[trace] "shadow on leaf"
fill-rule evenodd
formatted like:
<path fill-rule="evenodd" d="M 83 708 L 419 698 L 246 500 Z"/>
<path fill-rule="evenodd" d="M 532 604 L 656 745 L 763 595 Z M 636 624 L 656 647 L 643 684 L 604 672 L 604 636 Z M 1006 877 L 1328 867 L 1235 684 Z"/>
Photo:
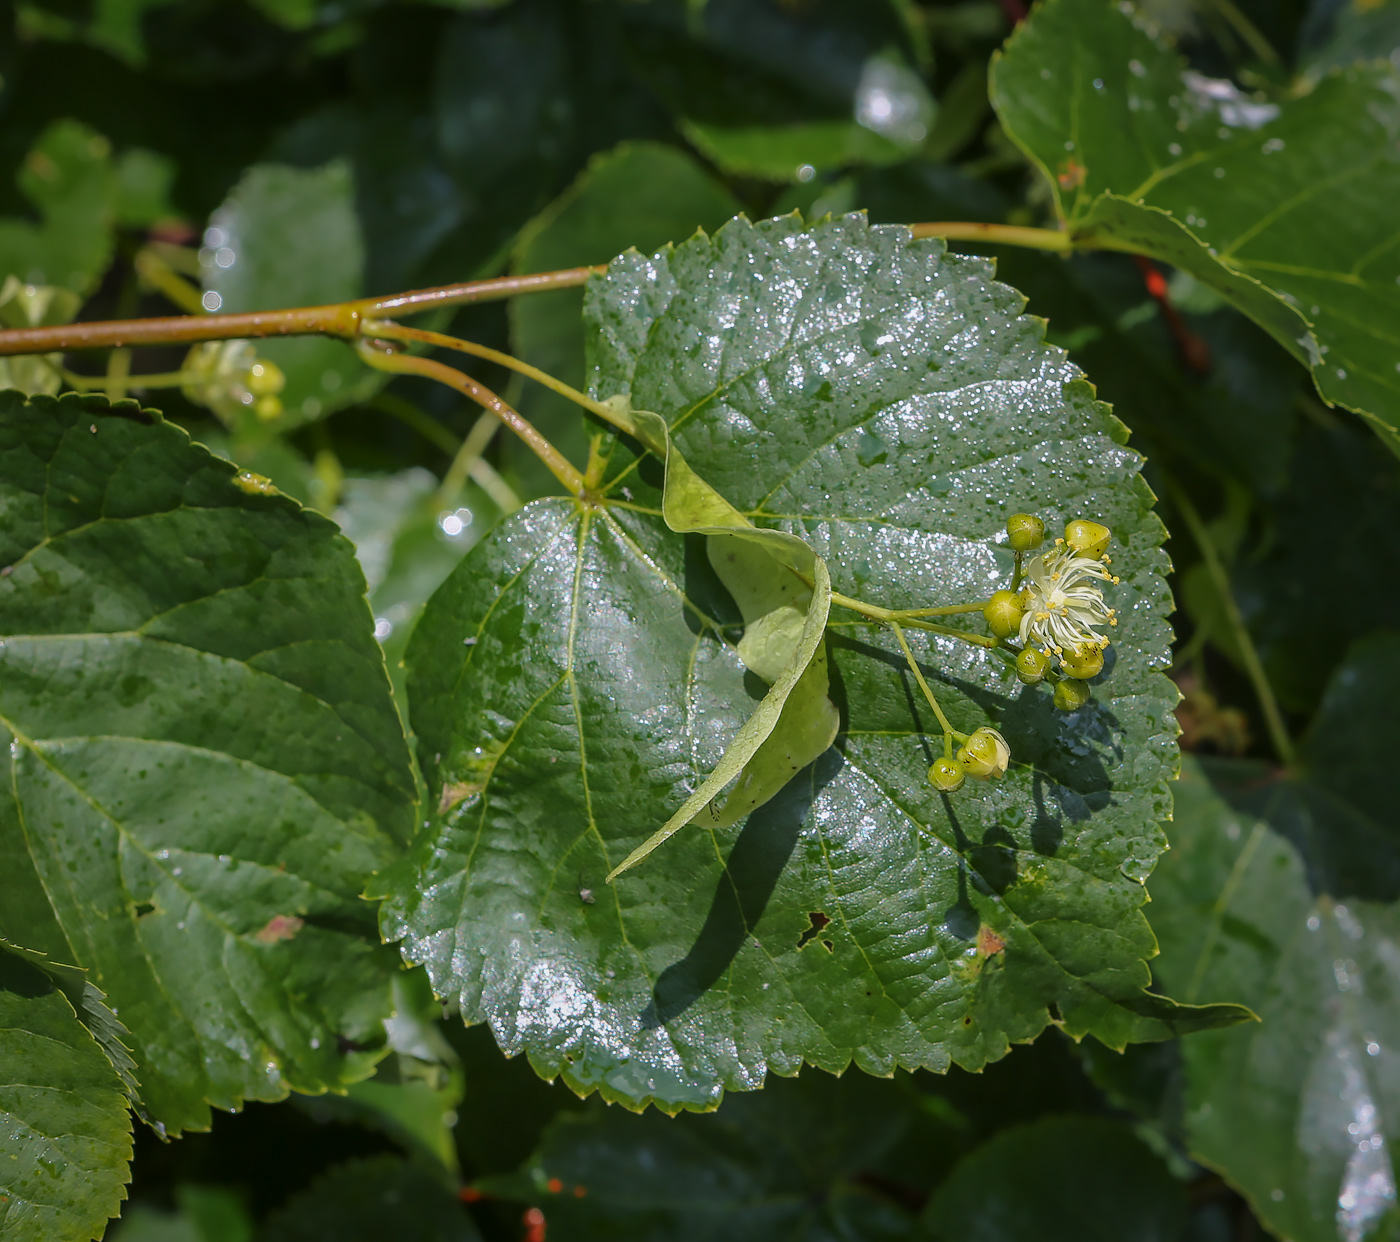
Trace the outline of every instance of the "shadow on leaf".
<path fill-rule="evenodd" d="M 693 946 L 683 959 L 666 968 L 657 979 L 652 999 L 640 1017 L 643 1030 L 655 1029 L 681 1014 L 719 980 L 762 916 L 781 873 L 793 853 L 805 819 L 820 790 L 834 779 L 844 762 L 834 747 L 798 774 L 771 801 L 753 812 L 736 840 L 717 884 L 710 909 Z"/>

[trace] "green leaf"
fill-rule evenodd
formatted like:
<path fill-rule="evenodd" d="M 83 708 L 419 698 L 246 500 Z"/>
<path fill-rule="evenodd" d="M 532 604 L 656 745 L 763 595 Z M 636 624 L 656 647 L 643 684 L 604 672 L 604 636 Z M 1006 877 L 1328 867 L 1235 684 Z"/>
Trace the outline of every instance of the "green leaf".
<path fill-rule="evenodd" d="M 1120 1242 L 1131 1237 L 1136 1242 L 1177 1242 L 1186 1224 L 1185 1190 L 1158 1157 L 1122 1122 L 1086 1117 L 1056 1117 L 1002 1131 L 962 1160 L 931 1200 L 923 1218 L 939 1237 L 968 1242 Z"/>
<path fill-rule="evenodd" d="M 1330 18 L 1331 28 L 1321 45 L 1311 49 L 1305 61 L 1309 75 L 1319 76 L 1331 70 L 1390 56 L 1400 44 L 1400 5 L 1385 0 L 1374 3 L 1341 5 L 1330 14 L 1320 11 L 1318 15 Z"/>
<path fill-rule="evenodd" d="M 1400 99 L 1393 65 L 1366 65 L 1331 74 L 1298 97 L 1275 103 L 1249 98 L 1227 81 L 1204 78 L 1151 36 L 1123 7 L 1090 0 L 1045 0 L 1011 38 L 992 68 L 992 98 L 1005 129 L 1049 179 L 1058 214 L 1076 243 L 1144 253 L 1188 271 L 1258 322 L 1309 369 L 1324 399 L 1368 416 L 1388 443 L 1400 447 L 1400 370 L 1392 326 L 1400 312 L 1400 251 L 1395 248 L 1392 203 L 1400 189 Z"/>
<path fill-rule="evenodd" d="M 302 170 L 267 163 L 250 168 L 210 219 L 201 256 L 205 288 L 219 296 L 219 311 L 236 312 L 335 303 L 363 294 L 363 244 L 354 206 L 354 187 L 348 165 L 334 161 L 317 170 Z M 277 425 L 283 431 L 369 397 L 386 379 L 360 362 L 348 344 L 324 336 L 258 341 L 258 353 L 279 365 L 287 380 L 281 397 L 285 410 Z"/>
<path fill-rule="evenodd" d="M 699 228 L 713 231 L 741 209 L 736 199 L 690 157 L 672 147 L 651 143 L 629 143 L 595 157 L 571 187 L 522 230 L 514 251 L 512 270 L 527 273 L 604 263 L 631 245 L 648 254 L 669 242 L 682 242 Z M 561 290 L 514 300 L 510 307 L 513 350 L 517 356 L 577 388 L 584 385 L 583 364 L 582 290 Z M 541 386 L 531 385 L 522 390 L 519 408 L 557 444 L 582 457 L 587 444 L 576 406 Z M 542 476 L 542 470 L 521 448 L 509 443 L 502 451 L 517 471 Z"/>
<path fill-rule="evenodd" d="M 1387 634 L 1356 644 L 1335 676 L 1301 751 L 1301 774 L 1291 776 L 1252 762 L 1187 765 L 1179 786 L 1171 850 L 1153 880 L 1153 920 L 1163 951 L 1153 970 L 1162 985 L 1189 1000 L 1229 997 L 1250 1003 L 1263 1019 L 1257 1026 L 1196 1035 L 1182 1044 L 1185 1136 L 1193 1154 L 1240 1188 L 1269 1229 L 1300 1242 L 1354 1242 L 1365 1235 L 1396 1202 L 1392 1137 L 1400 1130 L 1400 1027 L 1395 1002 L 1400 976 L 1394 945 L 1399 934 L 1400 858 L 1389 779 L 1394 695 L 1400 692 L 1400 638 Z"/>
<path fill-rule="evenodd" d="M 170 158 L 142 148 L 126 150 L 116 163 L 115 171 L 117 187 L 116 213 L 118 224 L 128 228 L 145 228 L 165 221 L 178 220 L 178 214 L 171 204 L 170 195 L 176 175 L 176 164 Z"/>
<path fill-rule="evenodd" d="M 400 707 L 404 706 L 402 661 L 408 641 L 423 606 L 461 558 L 499 516 L 499 510 L 475 487 L 450 500 L 444 497 L 438 479 L 426 469 L 415 467 L 387 476 L 346 478 L 334 518 L 354 545 L 366 579 L 376 635 L 380 640 Z"/>
<path fill-rule="evenodd" d="M 33 1242 L 69 1242 L 101 1236 L 108 1218 L 116 1215 L 123 1197 L 132 1147 L 130 1112 L 122 1078 L 54 979 L 26 956 L 0 944 L 0 1234 Z"/>
<path fill-rule="evenodd" d="M 729 1099 L 717 1114 L 670 1119 L 653 1114 L 637 1117 L 609 1107 L 561 1117 L 549 1126 L 539 1149 L 519 1174 L 484 1181 L 486 1191 L 541 1204 L 551 1229 L 570 1239 L 679 1238 L 696 1241 L 764 1242 L 773 1238 L 876 1240 L 923 1236 L 910 1212 L 878 1189 L 882 1179 L 868 1177 L 909 1133 L 921 1094 L 904 1078 L 894 1084 L 856 1073 L 837 1078 L 811 1073 L 796 1081 L 775 1081 L 765 1092 Z"/>
<path fill-rule="evenodd" d="M 111 146 L 107 139 L 76 120 L 59 120 L 45 129 L 25 159 L 17 179 L 22 193 L 39 211 L 40 223 L 17 219 L 0 219 L 0 285 L 6 275 L 15 275 L 26 284 L 60 286 L 84 296 L 91 293 L 111 260 L 119 198 L 118 181 L 111 163 Z"/>
<path fill-rule="evenodd" d="M 1168 638 L 1160 527 L 1119 425 L 982 262 L 851 217 L 805 229 L 794 219 L 734 224 L 656 256 L 624 255 L 590 287 L 587 314 L 594 393 L 662 414 L 688 464 L 754 523 L 800 536 L 826 561 L 838 590 L 896 609 L 982 598 L 1011 566 L 994 542 L 1011 512 L 1038 509 L 1051 525 L 1089 513 L 1115 528 L 1121 634 L 1094 707 L 1057 715 L 1043 690 L 1023 689 L 1000 656 L 941 637 L 919 650 L 956 727 L 997 726 L 1011 743 L 1015 765 L 1005 780 L 944 801 L 926 783 L 932 728 L 891 634 L 859 618 L 833 616 L 826 649 L 844 736 L 735 832 L 684 830 L 610 889 L 601 882 L 618 861 L 688 800 L 762 696 L 730 645 L 740 614 L 697 541 L 666 531 L 655 463 L 617 443 L 603 476 L 613 480 L 605 502 L 538 501 L 505 521 L 471 551 L 426 608 L 408 655 L 413 719 L 433 811 L 412 855 L 385 883 L 384 927 L 471 1021 L 488 1020 L 507 1052 L 526 1051 L 540 1072 L 634 1105 L 708 1107 L 725 1088 L 756 1087 L 769 1069 L 982 1065 L 1059 1018 L 1075 1034 L 1105 1026 L 1116 1041 L 1146 983 L 1154 941 L 1140 910 L 1175 761 L 1174 688 L 1162 675 Z"/>
<path fill-rule="evenodd" d="M 272 1216 L 259 1236 L 261 1242 L 321 1242 L 329 1237 L 341 1242 L 382 1242 L 389 1238 L 411 1238 L 415 1242 L 478 1242 L 480 1235 L 469 1215 L 455 1196 L 432 1173 L 415 1164 L 389 1155 L 347 1162 L 326 1175 Z"/>
<path fill-rule="evenodd" d="M 783 183 L 807 180 L 817 169 L 837 169 L 854 164 L 885 164 L 897 162 L 908 154 L 908 149 L 850 120 L 813 121 L 780 127 L 772 126 L 727 127 L 686 120 L 681 123 L 682 131 L 696 149 L 727 173 Z"/>
<path fill-rule="evenodd" d="M 897 4 L 846 5 L 821 1 L 798 12 L 777 4 L 709 4 L 696 11 L 678 3 L 657 3 L 627 13 L 627 41 L 634 68 L 676 113 L 680 129 L 697 148 L 725 172 L 787 183 L 813 174 L 804 169 L 838 168 L 851 163 L 889 163 L 903 158 L 925 141 L 937 109 L 920 75 L 904 60 L 904 49 L 917 55 L 909 22 Z"/>
<path fill-rule="evenodd" d="M 103 1242 L 253 1242 L 254 1228 L 241 1194 L 229 1188 L 185 1183 L 176 1185 L 174 1192 L 178 1210 L 168 1212 L 143 1203 L 136 1203 L 123 1212 L 120 1221 L 109 1230 Z"/>
<path fill-rule="evenodd" d="M 371 873 L 397 854 L 410 833 L 414 782 L 352 551 L 330 523 L 190 442 L 186 433 L 131 405 L 77 397 L 24 399 L 0 393 L 0 501 L 7 518 L 0 530 L 0 727 L 10 746 L 9 775 L 0 809 L 0 934 L 87 969 L 131 1034 L 146 1117 L 170 1131 L 209 1125 L 209 1107 L 331 1088 L 364 1076 L 379 1054 L 394 962 L 374 937 L 372 913 L 358 897 Z"/>

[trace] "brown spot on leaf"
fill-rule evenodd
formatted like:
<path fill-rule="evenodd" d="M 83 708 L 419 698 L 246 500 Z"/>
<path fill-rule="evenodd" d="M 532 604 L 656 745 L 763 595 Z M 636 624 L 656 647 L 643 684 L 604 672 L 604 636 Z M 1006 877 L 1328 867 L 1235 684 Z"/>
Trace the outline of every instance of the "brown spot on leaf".
<path fill-rule="evenodd" d="M 1061 163 L 1057 172 L 1057 180 L 1060 188 L 1065 191 L 1076 189 L 1084 183 L 1087 169 L 1072 156 Z"/>
<path fill-rule="evenodd" d="M 977 951 L 982 957 L 988 958 L 1003 951 L 1005 947 L 1005 941 L 997 932 L 983 923 L 979 928 L 977 939 Z"/>
<path fill-rule="evenodd" d="M 447 783 L 443 787 L 438 806 L 438 813 L 443 814 L 471 796 L 481 791 L 484 786 L 482 782 L 466 781 L 454 783 Z"/>
<path fill-rule="evenodd" d="M 304 925 L 304 919 L 293 915 L 275 915 L 255 934 L 254 939 L 264 944 L 273 944 L 294 938 Z"/>

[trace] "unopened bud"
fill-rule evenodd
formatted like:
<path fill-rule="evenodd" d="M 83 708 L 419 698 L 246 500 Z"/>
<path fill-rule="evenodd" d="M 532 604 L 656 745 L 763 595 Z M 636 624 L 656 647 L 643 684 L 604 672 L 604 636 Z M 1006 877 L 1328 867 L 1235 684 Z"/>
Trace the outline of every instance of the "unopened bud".
<path fill-rule="evenodd" d="M 1111 531 L 1104 525 L 1085 519 L 1076 519 L 1066 524 L 1064 536 L 1066 544 L 1078 555 L 1098 560 L 1106 551 L 1111 537 Z"/>
<path fill-rule="evenodd" d="M 966 768 L 955 759 L 945 758 L 938 758 L 928 769 L 928 780 L 933 787 L 942 792 L 955 792 L 964 784 L 967 774 Z"/>
<path fill-rule="evenodd" d="M 1089 646 L 1075 651 L 1066 651 L 1061 656 L 1061 664 L 1064 671 L 1071 678 L 1086 681 L 1092 678 L 1102 671 L 1104 664 L 1102 648 Z"/>
<path fill-rule="evenodd" d="M 1034 685 L 1043 680 L 1050 666 L 1051 661 L 1049 655 L 1037 648 L 1028 646 L 1019 653 L 1016 660 L 1017 677 L 1026 685 Z"/>
<path fill-rule="evenodd" d="M 983 614 L 993 635 L 1004 640 L 1018 633 L 1024 611 L 1019 594 L 1008 590 L 999 590 L 993 594 L 983 610 Z"/>
<path fill-rule="evenodd" d="M 1007 527 L 1010 547 L 1015 551 L 1020 552 L 1033 551 L 1043 543 L 1045 532 L 1045 524 L 1041 519 L 1033 515 L 1021 513 L 1008 518 Z"/>
<path fill-rule="evenodd" d="M 976 730 L 957 752 L 957 758 L 966 769 L 968 775 L 980 779 L 999 778 L 1006 772 L 1010 757 L 1009 747 L 1002 736 L 995 730 L 985 727 Z"/>
<path fill-rule="evenodd" d="M 1055 688 L 1053 701 L 1056 708 L 1065 711 L 1075 711 L 1082 707 L 1091 697 L 1090 688 L 1081 680 L 1067 678 L 1060 681 Z"/>
<path fill-rule="evenodd" d="M 266 359 L 258 359 L 248 369 L 245 379 L 245 386 L 256 397 L 274 396 L 282 391 L 285 386 L 285 376 L 280 367 Z"/>

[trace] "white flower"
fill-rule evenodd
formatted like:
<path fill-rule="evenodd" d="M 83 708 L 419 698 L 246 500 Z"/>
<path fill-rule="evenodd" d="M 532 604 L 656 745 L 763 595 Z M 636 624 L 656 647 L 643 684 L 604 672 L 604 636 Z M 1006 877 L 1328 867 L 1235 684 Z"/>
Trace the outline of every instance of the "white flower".
<path fill-rule="evenodd" d="M 1096 631 L 1093 627 L 1118 624 L 1114 610 L 1106 606 L 1101 589 L 1093 580 L 1118 581 L 1099 560 L 1078 555 L 1070 548 L 1058 542 L 1056 547 L 1033 558 L 1025 568 L 1024 611 L 1019 630 L 1021 644 L 1035 643 L 1055 654 L 1107 648 L 1109 639 Z"/>

